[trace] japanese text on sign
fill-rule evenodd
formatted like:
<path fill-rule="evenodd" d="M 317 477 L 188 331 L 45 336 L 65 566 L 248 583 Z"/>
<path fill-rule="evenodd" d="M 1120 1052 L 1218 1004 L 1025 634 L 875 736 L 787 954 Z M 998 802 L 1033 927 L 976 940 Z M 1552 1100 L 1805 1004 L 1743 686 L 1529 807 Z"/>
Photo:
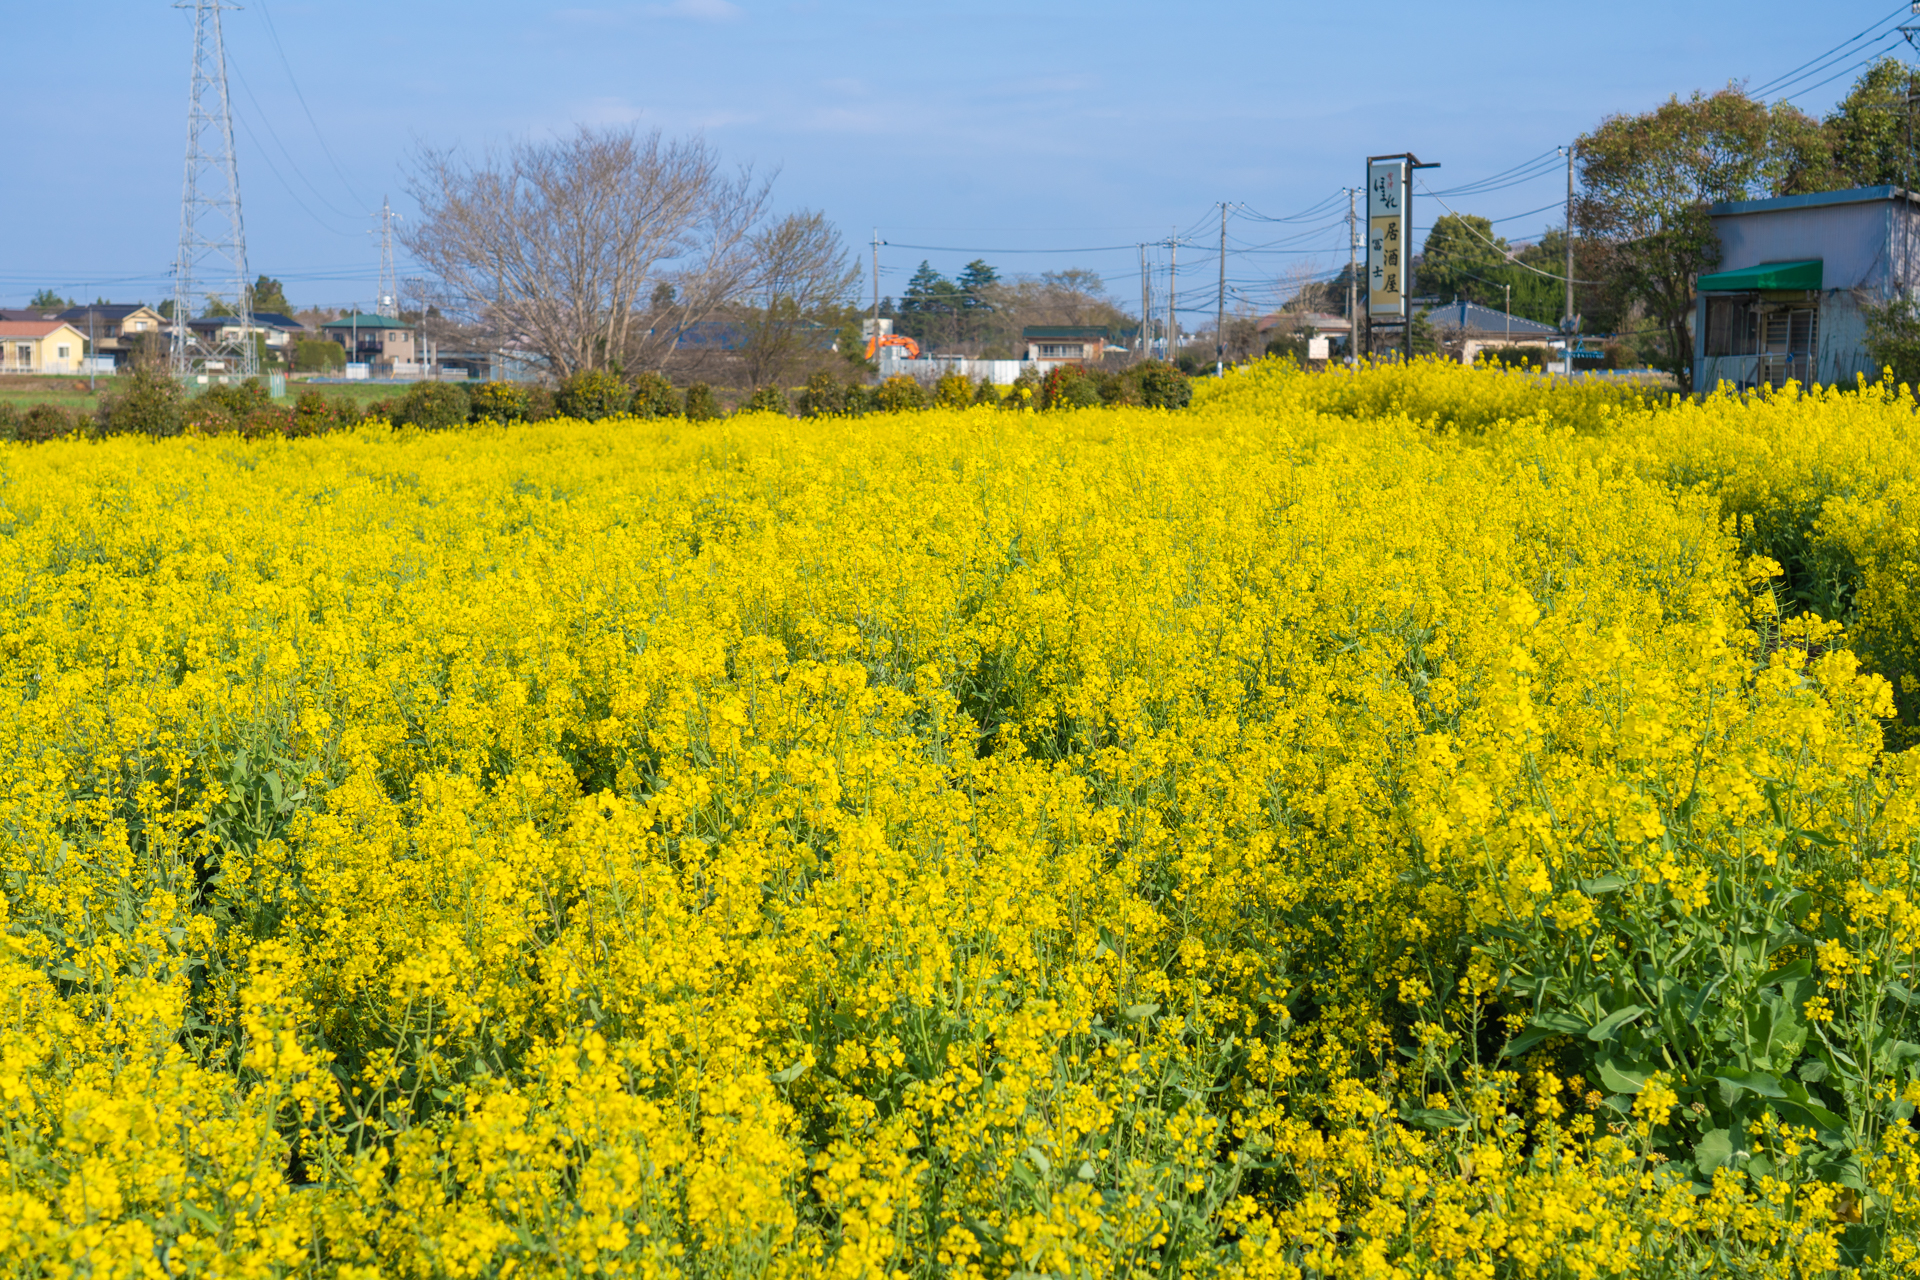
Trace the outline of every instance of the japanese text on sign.
<path fill-rule="evenodd" d="M 1372 317 L 1398 317 L 1406 315 L 1404 222 L 1407 170 L 1404 159 L 1372 163 L 1369 167 L 1367 191 L 1368 215 L 1367 265 L 1368 311 Z"/>

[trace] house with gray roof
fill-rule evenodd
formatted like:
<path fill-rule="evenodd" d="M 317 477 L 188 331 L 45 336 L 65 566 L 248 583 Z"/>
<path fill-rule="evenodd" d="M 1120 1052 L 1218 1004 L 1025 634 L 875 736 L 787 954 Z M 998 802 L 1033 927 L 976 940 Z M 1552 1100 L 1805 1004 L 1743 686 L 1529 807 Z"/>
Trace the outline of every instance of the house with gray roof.
<path fill-rule="evenodd" d="M 1480 352 L 1488 349 L 1519 346 L 1561 345 L 1564 340 L 1558 330 L 1552 326 L 1462 299 L 1428 308 L 1423 312 L 1437 339 L 1459 343 L 1462 363 L 1473 364 Z"/>

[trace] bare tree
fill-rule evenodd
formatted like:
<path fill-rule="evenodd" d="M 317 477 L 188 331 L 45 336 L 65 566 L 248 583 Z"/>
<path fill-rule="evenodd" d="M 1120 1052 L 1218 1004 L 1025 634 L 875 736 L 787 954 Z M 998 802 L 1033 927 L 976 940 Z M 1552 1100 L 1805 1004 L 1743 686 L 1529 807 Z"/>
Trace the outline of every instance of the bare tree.
<path fill-rule="evenodd" d="M 408 180 L 421 215 L 402 236 L 407 247 L 438 276 L 448 297 L 500 347 L 520 346 L 538 353 L 556 376 L 622 363 L 631 368 L 657 368 L 671 353 L 681 333 L 737 294 L 750 266 L 747 241 L 765 206 L 769 187 L 746 170 L 726 174 L 716 153 L 699 139 L 663 142 L 658 131 L 643 136 L 629 128 L 581 128 L 566 138 L 514 144 L 472 163 L 447 150 L 420 151 Z M 661 297 L 660 285 L 668 286 L 666 306 L 644 306 Z"/>
<path fill-rule="evenodd" d="M 750 237 L 751 274 L 739 321 L 746 337 L 740 353 L 751 387 L 782 382 L 800 365 L 825 352 L 832 342 L 861 271 L 848 252 L 837 229 L 818 211 L 805 210 L 789 215 Z"/>

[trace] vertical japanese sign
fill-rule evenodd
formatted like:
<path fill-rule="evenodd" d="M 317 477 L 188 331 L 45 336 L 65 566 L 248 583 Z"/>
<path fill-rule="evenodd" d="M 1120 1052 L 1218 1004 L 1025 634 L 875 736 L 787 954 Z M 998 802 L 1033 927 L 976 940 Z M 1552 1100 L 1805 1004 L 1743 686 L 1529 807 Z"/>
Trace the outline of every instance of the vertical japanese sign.
<path fill-rule="evenodd" d="M 1369 316 L 1374 318 L 1405 317 L 1406 243 L 1407 161 L 1398 158 L 1370 163 L 1367 186 L 1368 215 L 1367 270 Z"/>

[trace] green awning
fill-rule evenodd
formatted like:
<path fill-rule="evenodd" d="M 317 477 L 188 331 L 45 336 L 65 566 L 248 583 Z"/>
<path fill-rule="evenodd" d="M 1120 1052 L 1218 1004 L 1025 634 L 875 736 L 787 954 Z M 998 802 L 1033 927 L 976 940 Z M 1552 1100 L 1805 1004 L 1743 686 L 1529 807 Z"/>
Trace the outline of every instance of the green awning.
<path fill-rule="evenodd" d="M 1822 259 L 1765 263 L 1745 269 L 1699 275 L 1697 282 L 1698 292 L 1743 292 L 1773 290 L 1817 290 L 1822 288 Z"/>

